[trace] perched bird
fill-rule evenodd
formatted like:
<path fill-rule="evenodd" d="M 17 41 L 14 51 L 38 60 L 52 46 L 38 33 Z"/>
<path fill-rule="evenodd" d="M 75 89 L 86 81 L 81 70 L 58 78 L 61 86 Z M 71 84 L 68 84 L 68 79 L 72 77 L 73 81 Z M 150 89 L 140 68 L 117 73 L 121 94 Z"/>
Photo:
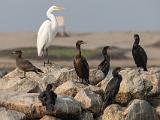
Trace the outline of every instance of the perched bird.
<path fill-rule="evenodd" d="M 38 32 L 37 41 L 37 48 L 38 56 L 41 56 L 39 57 L 43 56 L 44 58 L 44 67 L 45 65 L 45 64 L 49 64 L 48 52 L 48 48 L 51 44 L 57 33 L 57 26 L 58 24 L 56 18 L 52 13 L 52 12 L 61 10 L 65 9 L 63 7 L 53 6 L 51 6 L 48 10 L 46 14 L 47 14 L 48 20 L 44 21 L 40 28 Z M 46 56 L 47 58 L 47 62 L 45 62 L 45 58 Z"/>
<path fill-rule="evenodd" d="M 104 108 L 110 104 L 112 103 L 112 102 L 115 98 L 119 90 L 121 81 L 122 81 L 122 77 L 119 73 L 121 69 L 121 67 L 116 67 L 113 71 L 112 73 L 113 77 L 109 82 L 105 90 L 105 95 L 103 107 Z"/>
<path fill-rule="evenodd" d="M 89 79 L 89 66 L 87 62 L 86 58 L 81 55 L 81 45 L 84 44 L 85 44 L 85 42 L 81 40 L 78 40 L 76 43 L 76 49 L 77 53 L 74 59 L 74 62 L 73 60 L 75 70 L 78 76 L 78 77 L 82 79 L 82 83 L 84 83 L 84 81 L 88 84 L 90 84 Z"/>
<path fill-rule="evenodd" d="M 109 46 L 105 46 L 102 51 L 102 54 L 104 58 L 104 60 L 99 64 L 98 69 L 99 70 L 100 70 L 104 73 L 105 77 L 106 77 L 109 71 L 110 67 L 110 56 L 108 54 L 108 52 L 107 52 L 110 47 Z"/>
<path fill-rule="evenodd" d="M 24 72 L 24 73 L 23 77 L 19 77 L 22 79 L 26 77 L 26 72 L 34 72 L 38 74 L 39 72 L 43 73 L 42 70 L 41 70 L 33 65 L 31 62 L 22 58 L 22 51 L 21 50 L 17 50 L 13 52 L 12 53 L 12 54 L 16 54 L 17 55 L 16 62 L 17 67 Z"/>
<path fill-rule="evenodd" d="M 52 87 L 54 87 L 50 84 L 48 84 L 46 88 L 46 90 L 41 93 L 40 94 L 38 97 L 38 98 L 42 103 L 43 106 L 46 106 L 46 112 L 50 114 L 50 112 L 51 114 L 54 109 L 54 106 L 57 98 L 57 94 L 52 91 Z"/>
<path fill-rule="evenodd" d="M 137 34 L 134 35 L 134 41 L 135 39 L 132 50 L 132 55 L 134 59 L 135 63 L 137 66 L 138 67 L 140 67 L 144 69 L 144 71 L 147 71 L 147 55 L 144 49 L 139 45 L 140 39 L 139 35 Z"/>

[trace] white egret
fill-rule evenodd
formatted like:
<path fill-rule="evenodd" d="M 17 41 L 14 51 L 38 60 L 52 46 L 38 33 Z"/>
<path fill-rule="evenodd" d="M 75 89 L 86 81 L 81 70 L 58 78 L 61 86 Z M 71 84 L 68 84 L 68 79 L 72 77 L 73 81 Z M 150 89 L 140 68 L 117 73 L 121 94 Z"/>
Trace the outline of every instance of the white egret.
<path fill-rule="evenodd" d="M 44 21 L 40 28 L 38 32 L 37 41 L 37 48 L 38 56 L 42 57 L 40 56 L 43 56 L 44 58 L 44 67 L 45 65 L 45 64 L 49 64 L 48 52 L 48 48 L 51 44 L 57 33 L 57 28 L 58 24 L 56 18 L 52 13 L 52 12 L 61 10 L 65 9 L 63 7 L 55 6 L 51 6 L 46 13 L 49 20 Z M 46 56 L 47 58 L 47 62 L 45 62 L 45 58 Z"/>

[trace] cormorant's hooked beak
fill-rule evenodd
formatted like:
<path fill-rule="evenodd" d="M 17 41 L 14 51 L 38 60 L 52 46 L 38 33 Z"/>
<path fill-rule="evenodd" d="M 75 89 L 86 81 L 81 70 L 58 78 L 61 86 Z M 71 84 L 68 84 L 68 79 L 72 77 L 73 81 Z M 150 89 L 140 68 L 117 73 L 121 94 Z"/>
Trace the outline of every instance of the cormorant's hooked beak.
<path fill-rule="evenodd" d="M 64 7 L 57 6 L 53 9 L 56 11 L 64 10 Z"/>

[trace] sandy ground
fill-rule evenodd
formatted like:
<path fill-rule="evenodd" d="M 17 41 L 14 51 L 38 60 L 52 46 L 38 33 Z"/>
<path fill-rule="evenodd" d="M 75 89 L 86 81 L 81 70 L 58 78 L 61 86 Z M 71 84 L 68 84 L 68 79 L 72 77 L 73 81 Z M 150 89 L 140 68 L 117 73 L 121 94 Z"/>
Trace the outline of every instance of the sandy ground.
<path fill-rule="evenodd" d="M 148 62 L 149 66 L 156 66 L 160 65 L 160 53 L 159 55 L 160 48 L 158 47 L 154 47 L 153 44 L 159 43 L 160 39 L 160 32 L 102 32 L 96 33 L 75 33 L 70 34 L 70 37 L 60 37 L 56 38 L 53 42 L 53 45 L 62 46 L 74 47 L 76 41 L 79 40 L 83 40 L 87 42 L 87 45 L 84 46 L 85 49 L 93 49 L 105 46 L 105 45 L 109 45 L 114 46 L 120 48 L 127 49 L 131 50 L 133 42 L 133 37 L 134 33 L 139 33 L 139 34 L 141 38 L 141 44 L 145 49 L 148 55 L 149 60 Z M 16 33 L 0 33 L 0 50 L 12 49 L 15 48 L 32 47 L 36 47 L 36 33 L 32 32 L 18 32 Z M 112 66 L 134 66 L 134 63 L 132 59 L 128 60 L 123 59 L 125 60 L 116 60 L 112 61 Z M 14 62 L 16 61 L 5 58 L 0 58 L 0 66 L 1 68 L 7 66 L 15 66 Z M 63 60 L 61 61 L 53 61 L 55 62 L 63 65 L 72 67 L 72 61 L 67 61 Z M 100 60 L 92 60 L 88 61 L 91 67 L 95 67 L 99 64 Z M 132 52 L 127 52 L 126 55 L 127 57 L 132 58 L 131 53 Z M 34 61 L 32 61 L 36 63 L 38 62 Z"/>

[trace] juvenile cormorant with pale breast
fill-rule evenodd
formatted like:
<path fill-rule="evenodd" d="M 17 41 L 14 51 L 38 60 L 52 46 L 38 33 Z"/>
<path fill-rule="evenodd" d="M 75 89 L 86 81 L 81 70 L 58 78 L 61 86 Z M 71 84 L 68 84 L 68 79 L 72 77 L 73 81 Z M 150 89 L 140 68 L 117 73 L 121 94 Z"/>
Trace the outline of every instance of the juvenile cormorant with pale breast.
<path fill-rule="evenodd" d="M 73 60 L 75 70 L 78 76 L 78 77 L 82 79 L 82 83 L 84 83 L 84 81 L 88 84 L 90 84 L 89 79 L 89 66 L 87 61 L 86 58 L 81 55 L 81 45 L 84 44 L 85 44 L 85 42 L 81 40 L 78 40 L 76 43 L 76 47 L 77 53 L 74 59 L 74 62 Z"/>
<path fill-rule="evenodd" d="M 99 64 L 98 69 L 99 70 L 100 70 L 104 73 L 105 77 L 106 77 L 109 71 L 110 67 L 110 56 L 108 54 L 108 52 L 107 52 L 110 47 L 109 46 L 105 46 L 102 51 L 102 54 L 104 58 L 104 60 Z"/>
<path fill-rule="evenodd" d="M 43 71 L 33 65 L 30 61 L 23 59 L 22 55 L 22 51 L 21 50 L 17 50 L 13 52 L 12 53 L 12 54 L 16 54 L 17 55 L 16 62 L 17 67 L 24 72 L 23 77 L 19 77 L 22 79 L 26 77 L 25 74 L 26 76 L 26 72 L 34 72 L 38 74 L 39 72 L 43 73 Z"/>
<path fill-rule="evenodd" d="M 134 59 L 135 63 L 137 66 L 138 67 L 140 67 L 144 69 L 144 71 L 147 71 L 147 55 L 144 49 L 139 45 L 140 39 L 139 35 L 137 34 L 134 35 L 134 41 L 135 39 L 132 50 L 132 55 Z"/>

